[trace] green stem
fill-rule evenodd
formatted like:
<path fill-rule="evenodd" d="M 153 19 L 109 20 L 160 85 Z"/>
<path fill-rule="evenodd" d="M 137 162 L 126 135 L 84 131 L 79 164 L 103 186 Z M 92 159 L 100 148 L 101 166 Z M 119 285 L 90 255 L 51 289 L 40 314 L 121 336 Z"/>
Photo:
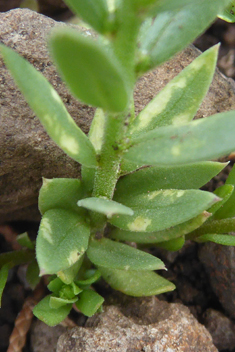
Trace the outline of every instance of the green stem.
<path fill-rule="evenodd" d="M 218 234 L 225 233 L 234 232 L 235 230 L 235 218 L 227 218 L 229 219 L 216 220 L 206 223 L 200 227 L 196 230 L 186 235 L 186 239 L 188 240 L 192 240 L 202 235 L 207 234 L 214 233 Z"/>

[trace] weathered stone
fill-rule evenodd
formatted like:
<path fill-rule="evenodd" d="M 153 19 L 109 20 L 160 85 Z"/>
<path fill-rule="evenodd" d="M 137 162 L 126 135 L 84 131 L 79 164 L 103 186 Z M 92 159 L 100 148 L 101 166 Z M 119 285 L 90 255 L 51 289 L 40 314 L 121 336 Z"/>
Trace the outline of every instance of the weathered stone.
<path fill-rule="evenodd" d="M 40 218 L 37 208 L 37 198 L 42 176 L 49 178 L 56 177 L 78 177 L 80 173 L 79 165 L 64 154 L 49 138 L 35 115 L 28 106 L 23 97 L 15 85 L 0 57 L 0 161 L 0 222 L 16 220 L 36 220 Z M 0 41 L 16 50 L 33 64 L 37 69 L 41 71 L 58 91 L 68 110 L 77 123 L 86 134 L 88 132 L 94 109 L 76 101 L 62 83 L 49 57 L 46 45 L 46 39 L 52 27 L 64 25 L 29 10 L 23 9 L 17 9 L 9 12 L 0 14 Z M 192 46 L 172 60 L 153 71 L 147 74 L 138 81 L 135 93 L 135 104 L 137 113 L 163 88 L 165 84 L 177 74 L 200 53 Z M 226 110 L 235 109 L 234 89 L 234 83 L 217 72 L 210 90 L 198 112 L 197 117 L 207 116 Z"/>
<path fill-rule="evenodd" d="M 57 346 L 57 352 L 104 352 L 108 351 L 119 352 L 133 352 L 137 351 L 154 352 L 178 352 L 182 351 L 193 352 L 216 352 L 217 350 L 213 343 L 210 335 L 206 329 L 192 316 L 187 308 L 180 304 L 170 304 L 159 300 L 155 297 L 141 299 L 136 299 L 132 298 L 127 307 L 123 306 L 121 310 L 116 306 L 111 306 L 105 307 L 103 313 L 96 315 L 88 320 L 85 328 L 81 327 L 71 329 L 60 337 Z"/>
<path fill-rule="evenodd" d="M 214 345 L 221 351 L 223 350 L 234 351 L 235 347 L 235 325 L 232 321 L 231 319 L 230 319 L 220 312 L 213 309 L 209 309 L 205 312 L 204 317 L 204 323 L 206 327 L 210 333 L 212 337 Z"/>
<path fill-rule="evenodd" d="M 209 277 L 210 283 L 213 290 L 225 310 L 230 317 L 235 318 L 235 247 L 229 246 L 224 246 L 213 243 L 207 243 L 201 247 L 199 251 L 199 258 L 201 262 L 202 262 Z"/>

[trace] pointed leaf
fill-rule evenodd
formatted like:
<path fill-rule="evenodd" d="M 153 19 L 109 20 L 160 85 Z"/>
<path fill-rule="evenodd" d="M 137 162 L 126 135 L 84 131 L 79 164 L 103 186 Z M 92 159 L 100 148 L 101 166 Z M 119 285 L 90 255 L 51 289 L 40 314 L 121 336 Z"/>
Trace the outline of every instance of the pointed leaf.
<path fill-rule="evenodd" d="M 25 232 L 17 236 L 17 242 L 23 247 L 25 247 L 29 249 L 34 249 L 35 245 L 34 244 L 29 237 L 27 232 Z"/>
<path fill-rule="evenodd" d="M 205 160 L 218 158 L 229 153 L 235 149 L 235 140 L 234 136 L 235 128 L 235 111 L 231 111 L 214 115 L 206 118 L 193 121 L 181 126 L 171 126 L 161 127 L 145 134 L 143 138 L 136 139 L 133 143 L 133 145 L 124 155 L 124 159 L 144 165 L 176 165 L 192 163 Z"/>
<path fill-rule="evenodd" d="M 72 307 L 72 304 L 68 304 L 57 309 L 54 309 L 50 307 L 50 301 L 51 295 L 48 295 L 43 299 L 34 307 L 33 312 L 33 313 L 37 318 L 45 323 L 50 326 L 53 326 L 57 325 L 66 318 L 70 311 Z"/>
<path fill-rule="evenodd" d="M 8 68 L 28 103 L 40 120 L 49 135 L 58 145 L 63 151 L 76 161 L 89 167 L 95 167 L 97 163 L 94 149 L 88 138 L 76 124 L 67 111 L 61 99 L 58 94 L 42 74 L 38 71 L 27 61 L 11 49 L 3 45 L 0 45 L 0 52 Z"/>
<path fill-rule="evenodd" d="M 217 234 L 206 234 L 196 238 L 196 241 L 200 243 L 209 242 L 213 242 L 217 244 L 225 245 L 230 246 L 235 246 L 235 236 L 231 235 Z"/>
<path fill-rule="evenodd" d="M 235 216 L 235 194 L 234 190 L 232 194 L 230 197 L 216 213 L 214 216 L 217 219 L 222 219 L 231 218 Z M 231 185 L 235 187 L 235 167 L 234 165 L 226 181 L 226 185 Z"/>
<path fill-rule="evenodd" d="M 76 212 L 81 213 L 81 211 L 77 206 L 77 201 L 83 197 L 83 191 L 80 179 L 64 178 L 57 178 L 49 179 L 43 178 L 43 184 L 40 190 L 39 195 L 39 209 L 42 215 L 48 210 L 57 208 L 61 208 L 67 210 L 71 210 Z"/>
<path fill-rule="evenodd" d="M 100 308 L 104 301 L 104 298 L 94 291 L 90 289 L 86 290 L 85 290 L 79 295 L 79 299 L 76 303 L 76 307 L 85 315 L 89 317 L 90 317 L 96 313 L 99 308 Z"/>
<path fill-rule="evenodd" d="M 119 179 L 115 192 L 115 196 L 126 194 L 126 193 L 134 195 L 145 193 L 160 189 L 197 189 L 201 187 L 211 180 L 211 178 L 217 175 L 228 163 L 208 162 L 201 162 L 192 164 L 178 166 L 154 167 L 146 167 Z"/>
<path fill-rule="evenodd" d="M 123 215 L 115 216 L 109 220 L 110 223 L 124 230 L 129 230 L 139 232 L 150 232 L 163 230 L 179 224 L 191 219 L 198 215 L 208 208 L 214 203 L 220 199 L 208 192 L 196 190 L 171 190 L 159 190 L 135 196 L 131 196 L 128 192 L 124 195 L 117 197 L 122 203 L 132 207 L 134 211 L 134 215 L 130 217 Z"/>
<path fill-rule="evenodd" d="M 119 112 L 125 110 L 128 104 L 129 96 L 123 74 L 119 66 L 114 57 L 103 48 L 95 42 L 79 34 L 78 31 L 70 28 L 57 28 L 50 40 L 50 45 L 53 57 L 64 79 L 67 83 L 74 96 L 87 104 L 102 108 L 112 112 Z"/>
<path fill-rule="evenodd" d="M 65 0 L 65 3 L 69 6 L 72 11 L 80 17 L 86 22 L 91 25 L 94 29 L 101 33 L 105 32 L 105 25 L 108 19 L 108 15 L 109 15 L 108 11 L 107 2 L 106 0 L 85 0 L 87 1 L 81 0 Z"/>
<path fill-rule="evenodd" d="M 151 100 L 149 104 L 140 112 L 130 127 L 129 132 L 133 139 L 137 137 L 144 132 L 150 131 L 157 127 L 160 127 L 172 124 L 177 125 L 185 124 L 193 119 L 202 101 L 208 90 L 212 80 L 216 65 L 219 45 L 216 45 L 202 54 L 197 58 L 177 76 L 167 84 L 157 96 Z"/>
<path fill-rule="evenodd" d="M 147 296 L 155 295 L 174 290 L 175 289 L 175 285 L 157 274 L 151 271 L 145 271 L 143 276 L 139 271 L 131 271 L 112 269 L 101 267 L 99 269 L 103 277 L 108 284 L 114 289 L 120 291 L 125 294 L 136 297 Z"/>
<path fill-rule="evenodd" d="M 85 252 L 88 246 L 89 235 L 90 235 L 89 227 L 80 216 L 67 210 L 59 209 L 51 209 L 46 212 L 43 217 L 40 226 L 36 244 L 36 250 L 37 258 L 40 269 L 40 275 L 50 274 L 54 274 L 62 270 L 64 270 L 72 266 L 77 261 L 78 261 Z"/>
<path fill-rule="evenodd" d="M 116 228 L 110 232 L 110 237 L 117 240 L 133 242 L 138 243 L 154 244 L 159 242 L 171 240 L 185 235 L 200 227 L 208 218 L 211 215 L 206 211 L 196 217 L 176 226 L 168 228 L 168 229 L 156 232 L 138 232 L 126 231 Z"/>
<path fill-rule="evenodd" d="M 76 297 L 72 299 L 68 299 L 52 296 L 51 295 L 49 303 L 50 307 L 50 308 L 54 309 L 58 309 L 59 308 L 67 305 L 68 304 L 72 304 L 74 303 L 79 299 Z"/>
<path fill-rule="evenodd" d="M 87 198 L 81 200 L 77 202 L 78 207 L 83 207 L 90 210 L 100 213 L 104 214 L 109 218 L 110 218 L 115 214 L 133 215 L 134 214 L 133 210 L 117 202 L 110 200 L 102 198 L 93 197 Z"/>
<path fill-rule="evenodd" d="M 175 1 L 169 2 L 166 6 L 172 5 L 172 9 L 159 13 L 157 15 L 153 24 L 144 36 L 140 45 L 140 58 L 142 54 L 142 59 L 137 66 L 137 71 L 143 72 L 153 68 L 170 59 L 174 55 L 182 50 L 194 40 L 198 36 L 213 22 L 217 15 L 225 6 L 229 4 L 229 0 L 215 0 L 211 1 L 199 0 L 188 1 L 178 6 L 174 6 Z M 153 12 L 150 16 L 154 16 Z"/>
<path fill-rule="evenodd" d="M 8 271 L 9 273 L 10 266 L 9 264 L 5 264 L 5 266 L 4 264 L 0 270 L 0 307 L 1 309 L 1 304 L 2 294 L 6 284 L 8 276 Z"/>
<path fill-rule="evenodd" d="M 133 270 L 157 270 L 165 268 L 164 264 L 160 259 L 140 250 L 134 248 L 128 245 L 113 241 L 106 238 L 102 238 L 101 240 L 94 240 L 90 242 L 89 247 L 87 251 L 87 255 L 90 260 L 97 266 L 107 267 L 112 269 Z"/>
<path fill-rule="evenodd" d="M 230 1 L 230 4 L 222 11 L 218 14 L 218 17 L 228 22 L 233 23 L 235 22 L 235 1 Z"/>
<path fill-rule="evenodd" d="M 209 209 L 207 210 L 211 213 L 214 214 L 226 203 L 233 193 L 234 191 L 234 186 L 232 185 L 224 185 L 222 186 L 217 188 L 213 193 L 218 196 L 221 200 L 215 204 Z M 215 216 L 214 218 L 214 216 L 209 220 L 211 220 L 217 217 Z"/>

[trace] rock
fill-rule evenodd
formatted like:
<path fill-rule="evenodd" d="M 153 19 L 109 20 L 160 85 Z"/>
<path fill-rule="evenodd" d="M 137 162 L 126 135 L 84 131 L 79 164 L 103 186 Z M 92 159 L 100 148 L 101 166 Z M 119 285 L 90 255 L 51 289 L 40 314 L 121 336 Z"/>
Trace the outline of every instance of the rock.
<path fill-rule="evenodd" d="M 37 207 L 37 199 L 42 177 L 50 178 L 57 177 L 80 177 L 80 166 L 65 155 L 49 138 L 37 118 L 28 106 L 23 97 L 15 85 L 9 73 L 0 58 L 0 122 L 1 126 L 0 135 L 0 222 L 22 220 L 37 221 L 40 217 Z M 0 13 L 0 41 L 16 50 L 33 64 L 37 69 L 41 71 L 58 91 L 68 110 L 77 123 L 86 134 L 88 132 L 94 109 L 76 101 L 64 86 L 50 60 L 46 46 L 46 39 L 52 27 L 64 25 L 56 22 L 46 17 L 26 9 L 18 9 L 5 13 Z M 191 46 L 172 60 L 153 71 L 140 78 L 137 84 L 135 94 L 135 104 L 137 113 L 163 88 L 166 83 L 176 75 L 195 58 L 199 55 L 199 51 Z M 226 110 L 235 109 L 234 84 L 232 80 L 227 79 L 217 71 L 213 83 L 209 92 L 197 114 L 197 117 L 202 117 Z M 89 31 L 82 29 L 89 35 Z"/>
<path fill-rule="evenodd" d="M 229 246 L 224 246 L 212 243 L 206 243 L 200 248 L 199 253 L 199 259 L 203 264 L 208 275 L 212 289 L 218 298 L 221 304 L 227 313 L 230 317 L 235 318 L 235 247 Z"/>
<path fill-rule="evenodd" d="M 222 350 L 234 351 L 235 347 L 235 325 L 232 321 L 231 319 L 230 319 L 220 312 L 213 309 L 209 309 L 205 312 L 204 317 L 204 323 L 207 329 L 210 333 L 212 337 L 214 345 L 221 351 Z"/>
<path fill-rule="evenodd" d="M 59 338 L 66 330 L 66 328 L 60 325 L 59 325 L 55 327 L 50 327 L 42 322 L 38 320 L 32 324 L 30 339 L 31 347 L 31 351 L 34 352 L 44 352 L 48 351 L 52 352 L 56 352 L 56 345 Z"/>
<path fill-rule="evenodd" d="M 180 351 L 195 352 L 213 352 L 217 351 L 216 347 L 213 345 L 211 337 L 207 330 L 200 324 L 196 320 L 189 312 L 187 308 L 180 304 L 170 304 L 159 300 L 155 297 L 148 297 L 150 298 L 138 299 L 131 298 L 128 305 L 121 308 L 112 305 L 105 307 L 103 312 L 94 316 L 88 320 L 85 327 L 74 328 L 68 331 L 59 338 L 57 348 L 57 352 L 102 352 L 110 351 L 117 352 L 132 352 L 136 351 L 155 352 L 176 352 Z"/>

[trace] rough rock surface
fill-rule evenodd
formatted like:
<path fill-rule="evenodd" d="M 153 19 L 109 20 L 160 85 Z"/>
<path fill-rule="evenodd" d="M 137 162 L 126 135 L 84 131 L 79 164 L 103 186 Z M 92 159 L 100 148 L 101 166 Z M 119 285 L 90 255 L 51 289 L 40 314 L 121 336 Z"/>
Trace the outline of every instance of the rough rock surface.
<path fill-rule="evenodd" d="M 42 176 L 49 178 L 56 177 L 79 177 L 79 165 L 65 155 L 49 138 L 37 118 L 28 106 L 23 97 L 15 85 L 0 57 L 0 122 L 1 126 L 0 137 L 0 222 L 16 220 L 29 220 L 34 221 L 40 218 L 37 208 L 37 198 Z M 27 59 L 46 76 L 59 93 L 69 112 L 84 132 L 88 132 L 89 127 L 93 114 L 93 108 L 87 106 L 76 101 L 66 89 L 50 60 L 46 46 L 46 39 L 52 27 L 65 25 L 26 9 L 18 9 L 5 13 L 0 13 L 0 41 L 16 50 Z M 194 47 L 190 47 L 167 63 L 141 78 L 137 84 L 135 95 L 136 112 L 139 112 L 164 86 L 170 80 L 194 59 L 200 53 Z M 198 117 L 208 116 L 226 110 L 235 109 L 234 89 L 234 83 L 217 72 L 210 90 L 197 114 Z"/>
<path fill-rule="evenodd" d="M 224 246 L 212 243 L 207 243 L 202 246 L 199 252 L 199 259 L 203 264 L 208 275 L 212 289 L 218 298 L 221 304 L 229 316 L 234 319 L 235 317 L 235 247 L 229 246 Z"/>
<path fill-rule="evenodd" d="M 154 352 L 213 352 L 217 351 L 216 347 L 213 345 L 211 337 L 207 330 L 192 316 L 187 308 L 180 304 L 170 304 L 159 300 L 155 297 L 141 299 L 132 299 L 128 305 L 120 310 L 117 306 L 112 305 L 104 308 L 104 312 L 87 320 L 86 327 L 74 328 L 68 331 L 59 338 L 56 352 L 105 352 L 109 351 L 118 352 L 133 352 L 137 351 Z"/>

